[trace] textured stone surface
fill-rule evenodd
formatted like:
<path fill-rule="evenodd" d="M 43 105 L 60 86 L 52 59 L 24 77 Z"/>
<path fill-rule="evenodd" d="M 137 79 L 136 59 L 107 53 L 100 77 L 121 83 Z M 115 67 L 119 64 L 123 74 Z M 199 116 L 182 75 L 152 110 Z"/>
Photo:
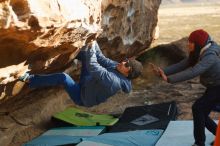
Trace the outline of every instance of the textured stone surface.
<path fill-rule="evenodd" d="M 150 62 L 154 62 L 160 66 L 163 67 L 176 63 L 188 56 L 187 45 L 188 40 L 187 37 L 186 37 L 179 40 L 172 42 L 168 44 L 162 44 L 155 47 L 154 47 L 148 51 L 145 51 L 147 52 L 141 54 L 138 59 L 142 62 L 146 64 L 147 64 L 144 69 L 146 72 L 146 73 L 150 72 L 151 68 L 148 64 Z M 146 74 L 146 78 L 148 78 L 147 76 Z"/>
<path fill-rule="evenodd" d="M 217 0 L 162 0 L 162 4 L 175 4 L 186 3 L 191 2 L 189 3 L 199 2 L 197 3 L 206 2 L 215 2 L 216 3 L 220 1 Z"/>
<path fill-rule="evenodd" d="M 0 145 L 20 145 L 40 134 L 51 126 L 50 118 L 54 113 L 62 110 L 72 102 L 68 97 L 63 88 L 51 88 L 43 90 L 41 89 L 32 91 L 16 79 L 28 70 L 32 73 L 49 73 L 66 70 L 70 66 L 72 61 L 91 33 L 97 32 L 102 27 L 103 33 L 99 36 L 98 41 L 104 53 L 109 57 L 119 61 L 126 56 L 135 56 L 145 49 L 147 49 L 157 34 L 156 30 L 157 20 L 157 13 L 161 0 L 48 0 L 1 0 L 0 3 L 0 94 Z M 100 113 L 106 113 L 105 104 L 101 104 L 101 108 L 95 107 L 88 110 Z M 75 77 L 74 73 L 70 73 Z"/>
<path fill-rule="evenodd" d="M 104 33 L 100 37 L 99 43 L 105 51 L 106 54 L 116 54 L 115 58 L 119 60 L 129 56 L 133 56 L 138 54 L 145 49 L 149 47 L 154 37 L 154 29 L 156 28 L 158 19 L 157 18 L 158 9 L 161 1 L 159 0 L 129 0 L 125 1 L 113 0 L 102 0 L 102 26 Z"/>
<path fill-rule="evenodd" d="M 62 90 L 58 87 L 59 88 L 40 90 L 42 91 L 35 91 L 25 96 L 19 97 L 15 100 L 16 99 L 6 101 L 0 108 L 1 113 L 0 118 L 1 123 L 0 126 L 0 135 L 2 135 L 0 138 L 0 143 L 5 146 L 10 145 L 18 146 L 29 140 L 30 140 L 43 132 L 47 129 L 53 125 L 50 122 L 51 116 L 58 111 L 63 110 L 70 104 L 69 99 L 70 100 L 64 90 Z"/>
<path fill-rule="evenodd" d="M 149 47 L 154 37 L 155 28 L 157 24 L 157 14 L 160 3 L 160 0 L 121 0 L 123 1 L 115 0 L 52 0 L 48 1 L 42 0 L 2 0 L 0 3 L 0 58 L 0 102 L 3 102 L 19 94 L 23 87 L 21 83 L 17 82 L 18 77 L 28 70 L 32 73 L 49 73 L 57 71 L 62 71 L 70 66 L 72 60 L 84 44 L 89 35 L 90 34 L 96 32 L 102 28 L 103 32 L 98 40 L 104 53 L 108 56 L 117 60 L 122 60 L 126 56 L 133 56 Z"/>
<path fill-rule="evenodd" d="M 90 1 L 82 0 L 52 0 L 48 1 L 42 0 L 34 1 L 36 0 L 5 0 L 0 2 L 1 15 L 0 24 L 0 59 L 1 57 L 0 66 L 0 100 L 3 101 L 18 94 L 22 90 L 22 85 L 17 82 L 17 78 L 26 71 L 29 70 L 34 73 L 44 73 L 57 71 L 65 69 L 83 45 L 91 30 L 97 31 L 100 27 L 101 8 L 101 0 L 95 0 Z"/>

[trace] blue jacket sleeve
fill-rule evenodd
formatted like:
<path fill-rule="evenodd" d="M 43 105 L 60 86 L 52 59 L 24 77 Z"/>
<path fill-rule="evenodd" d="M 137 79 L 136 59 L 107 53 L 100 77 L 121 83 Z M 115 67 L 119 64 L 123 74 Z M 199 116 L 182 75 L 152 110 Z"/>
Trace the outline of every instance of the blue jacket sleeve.
<path fill-rule="evenodd" d="M 163 69 L 164 73 L 168 76 L 179 72 L 185 70 L 188 66 L 188 58 L 186 58 L 184 59 L 178 63 L 167 67 Z"/>
<path fill-rule="evenodd" d="M 96 52 L 95 48 L 92 47 L 92 48 L 88 50 L 88 61 L 89 71 L 92 77 L 93 77 L 101 81 L 107 86 L 110 88 L 118 89 L 122 89 L 125 92 L 130 92 L 131 90 L 131 86 L 127 86 L 126 83 L 122 82 L 121 79 L 112 72 L 110 72 L 105 68 L 98 63 L 97 59 Z"/>
<path fill-rule="evenodd" d="M 119 63 L 117 62 L 112 60 L 104 56 L 100 49 L 100 48 L 97 42 L 95 42 L 94 45 L 96 51 L 96 55 L 98 63 L 102 66 L 106 68 L 112 67 L 117 65 Z"/>
<path fill-rule="evenodd" d="M 191 67 L 181 72 L 168 76 L 168 82 L 173 83 L 175 83 L 188 80 L 200 75 L 207 71 L 216 61 L 217 60 L 217 56 L 213 53 L 208 53 L 210 54 L 205 54 L 200 60 L 194 67 Z"/>

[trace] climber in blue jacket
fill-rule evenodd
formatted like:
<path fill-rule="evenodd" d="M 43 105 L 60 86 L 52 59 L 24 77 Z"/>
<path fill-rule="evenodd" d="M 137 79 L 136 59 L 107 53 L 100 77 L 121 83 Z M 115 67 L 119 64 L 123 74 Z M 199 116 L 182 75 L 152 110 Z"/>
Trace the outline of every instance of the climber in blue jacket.
<path fill-rule="evenodd" d="M 113 95 L 118 91 L 121 90 L 126 93 L 130 92 L 132 88 L 131 79 L 137 78 L 140 75 L 143 68 L 142 64 L 134 59 L 127 59 L 119 63 L 110 59 L 105 57 L 102 53 L 96 41 L 93 41 L 82 47 L 80 52 L 76 58 L 82 62 L 81 74 L 79 83 L 76 83 L 68 74 L 64 73 L 56 73 L 44 75 L 30 75 L 26 73 L 24 76 L 20 77 L 20 80 L 24 81 L 28 84 L 30 88 L 34 88 L 50 86 L 63 85 L 68 94 L 75 104 L 89 107 L 100 103 L 106 101 L 107 98 Z"/>

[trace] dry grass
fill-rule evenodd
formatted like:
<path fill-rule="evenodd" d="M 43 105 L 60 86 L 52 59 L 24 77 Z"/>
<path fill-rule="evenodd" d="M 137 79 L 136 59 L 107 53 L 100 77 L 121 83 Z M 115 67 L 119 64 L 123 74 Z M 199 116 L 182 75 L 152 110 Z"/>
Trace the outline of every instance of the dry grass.
<path fill-rule="evenodd" d="M 201 28 L 207 31 L 211 35 L 213 39 L 219 43 L 220 43 L 220 3 L 208 3 L 206 4 L 194 4 L 172 5 L 164 5 L 160 7 L 159 12 L 159 20 L 158 24 L 160 28 L 160 37 L 156 42 L 154 45 L 165 43 L 168 43 L 189 35 L 193 30 Z"/>

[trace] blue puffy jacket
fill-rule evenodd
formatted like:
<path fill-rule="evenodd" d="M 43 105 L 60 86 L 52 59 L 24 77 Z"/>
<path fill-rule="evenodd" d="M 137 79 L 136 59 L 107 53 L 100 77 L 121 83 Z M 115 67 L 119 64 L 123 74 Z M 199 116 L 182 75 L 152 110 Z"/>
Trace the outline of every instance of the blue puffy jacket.
<path fill-rule="evenodd" d="M 220 85 L 220 48 L 213 40 L 212 42 L 210 38 L 207 42 L 207 44 L 212 44 L 207 49 L 203 51 L 198 62 L 195 66 L 191 67 L 189 67 L 188 60 L 188 58 L 187 58 L 176 64 L 170 66 L 164 69 L 164 73 L 168 76 L 168 82 L 173 83 L 179 82 L 194 78 L 194 77 L 199 76 L 200 76 L 200 81 L 204 86 L 209 87 Z"/>
<path fill-rule="evenodd" d="M 82 101 L 85 106 L 93 106 L 105 101 L 107 98 L 113 95 L 118 91 L 121 90 L 126 93 L 130 92 L 132 88 L 130 80 L 116 70 L 116 67 L 118 63 L 110 59 L 105 57 L 100 50 L 100 49 L 97 43 L 93 43 L 92 47 L 87 51 L 86 58 L 86 64 L 88 68 L 90 75 L 86 77 L 85 81 L 81 84 L 81 97 Z"/>

